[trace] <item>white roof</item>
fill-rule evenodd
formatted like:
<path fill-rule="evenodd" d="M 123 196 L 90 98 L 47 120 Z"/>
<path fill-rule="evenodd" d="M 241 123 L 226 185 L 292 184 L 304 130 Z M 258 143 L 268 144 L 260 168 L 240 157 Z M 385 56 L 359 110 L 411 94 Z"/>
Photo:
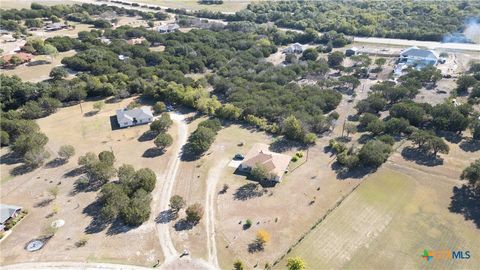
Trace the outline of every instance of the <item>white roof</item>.
<path fill-rule="evenodd" d="M 430 50 L 419 49 L 418 47 L 410 47 L 401 52 L 401 56 L 406 57 L 411 57 L 426 58 L 437 59 L 438 57 L 436 53 L 434 51 Z"/>
<path fill-rule="evenodd" d="M 2 223 L 2 224 L 12 216 L 13 214 L 14 213 L 19 210 L 22 209 L 20 206 L 10 205 L 4 204 L 0 204 L 0 223 Z"/>
<path fill-rule="evenodd" d="M 159 32 L 160 30 L 164 31 L 168 31 L 175 30 L 181 27 L 176 23 L 169 23 L 171 24 L 167 24 L 159 26 L 158 28 Z"/>
<path fill-rule="evenodd" d="M 139 119 L 143 119 L 152 118 L 153 114 L 150 108 L 151 107 L 144 106 L 143 107 L 131 109 L 132 110 L 124 109 L 120 109 L 116 111 L 117 119 L 119 122 L 132 121 L 133 121 L 134 118 L 138 120 Z"/>

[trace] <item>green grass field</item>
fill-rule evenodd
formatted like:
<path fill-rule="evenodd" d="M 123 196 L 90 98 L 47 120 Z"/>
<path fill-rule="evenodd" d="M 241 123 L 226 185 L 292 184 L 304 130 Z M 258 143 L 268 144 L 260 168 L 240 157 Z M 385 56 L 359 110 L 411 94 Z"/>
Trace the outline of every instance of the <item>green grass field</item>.
<path fill-rule="evenodd" d="M 287 258 L 297 256 L 303 257 L 310 269 L 475 269 L 480 263 L 479 256 L 473 256 L 468 260 L 433 260 L 428 263 L 420 256 L 425 248 L 431 250 L 469 250 L 474 253 L 480 250 L 480 233 L 471 222 L 464 221 L 462 216 L 450 213 L 448 209 L 451 194 L 452 182 L 417 177 L 413 178 L 388 168 L 383 168 L 370 177 L 356 190 L 329 216 L 320 224 L 276 266 L 277 270 L 285 268 Z"/>

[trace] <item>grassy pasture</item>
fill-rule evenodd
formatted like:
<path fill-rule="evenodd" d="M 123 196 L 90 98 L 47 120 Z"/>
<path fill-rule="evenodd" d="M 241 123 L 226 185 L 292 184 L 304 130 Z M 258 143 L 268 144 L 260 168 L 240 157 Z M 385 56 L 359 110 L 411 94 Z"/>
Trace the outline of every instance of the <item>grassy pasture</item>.
<path fill-rule="evenodd" d="M 453 269 L 473 269 L 480 263 L 479 259 L 473 257 L 469 260 L 433 260 L 428 265 L 420 256 L 424 249 L 435 250 L 468 250 L 474 252 L 480 248 L 480 235 L 472 223 L 464 221 L 461 216 L 453 214 L 448 211 L 452 187 L 452 182 L 444 179 L 430 182 L 427 177 L 415 177 L 385 166 L 371 176 L 330 215 L 319 225 L 277 265 L 277 269 L 284 268 L 288 257 L 299 256 L 303 258 L 311 269 Z"/>

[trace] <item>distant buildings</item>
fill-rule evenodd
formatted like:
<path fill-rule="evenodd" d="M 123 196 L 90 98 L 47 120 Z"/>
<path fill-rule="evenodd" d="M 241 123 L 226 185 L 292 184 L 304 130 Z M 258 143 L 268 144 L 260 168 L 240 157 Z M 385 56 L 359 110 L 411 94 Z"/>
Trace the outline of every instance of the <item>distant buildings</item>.
<path fill-rule="evenodd" d="M 359 53 L 359 49 L 355 47 L 352 47 L 350 48 L 345 51 L 345 55 L 348 57 L 356 55 Z"/>
<path fill-rule="evenodd" d="M 153 114 L 150 108 L 145 106 L 144 106 L 140 108 L 135 108 L 130 110 L 128 109 L 120 109 L 116 111 L 116 115 L 117 121 L 120 127 L 127 127 L 152 122 L 153 118 Z"/>
<path fill-rule="evenodd" d="M 302 44 L 298 43 L 294 43 L 283 50 L 284 53 L 289 54 L 295 53 L 298 54 L 303 53 L 304 49 Z"/>
<path fill-rule="evenodd" d="M 59 23 L 59 22 L 57 23 L 52 23 L 48 24 L 44 27 L 45 31 L 55 31 L 65 29 L 69 26 L 63 23 Z"/>
<path fill-rule="evenodd" d="M 430 50 L 426 50 L 415 47 L 410 47 L 401 52 L 399 58 L 399 63 L 404 63 L 410 66 L 419 68 L 420 69 L 427 66 L 432 65 L 436 65 L 439 59 L 438 55 L 434 51 Z"/>
<path fill-rule="evenodd" d="M 157 31 L 160 33 L 171 33 L 179 30 L 180 26 L 176 23 L 170 23 L 168 24 L 162 25 L 157 28 Z"/>
<path fill-rule="evenodd" d="M 399 76 L 403 74 L 403 71 L 409 67 L 416 68 L 414 69 L 420 70 L 428 66 L 433 66 L 439 63 L 439 57 L 434 51 L 430 50 L 420 49 L 417 47 L 411 47 L 402 51 L 399 56 L 398 63 L 394 70 L 394 73 Z"/>
<path fill-rule="evenodd" d="M 290 162 L 291 158 L 290 156 L 269 151 L 269 146 L 265 144 L 259 143 L 255 143 L 252 147 L 248 152 L 242 162 L 239 166 L 239 170 L 249 172 L 256 166 L 262 166 L 269 172 L 269 181 L 281 182 L 282 178 L 285 173 Z"/>

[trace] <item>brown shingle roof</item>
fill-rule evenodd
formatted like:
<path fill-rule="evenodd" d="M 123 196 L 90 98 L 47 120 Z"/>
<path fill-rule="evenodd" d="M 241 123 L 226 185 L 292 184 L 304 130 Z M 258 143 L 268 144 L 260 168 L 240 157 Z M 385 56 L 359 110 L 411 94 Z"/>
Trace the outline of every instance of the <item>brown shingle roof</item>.
<path fill-rule="evenodd" d="M 244 167 L 248 167 L 252 168 L 258 165 L 263 165 L 267 169 L 269 173 L 275 176 L 279 179 L 281 179 L 285 172 L 291 159 L 290 156 L 273 152 L 268 150 L 269 146 L 265 144 L 259 143 L 255 143 L 252 147 L 248 152 L 245 157 L 241 165 Z"/>

